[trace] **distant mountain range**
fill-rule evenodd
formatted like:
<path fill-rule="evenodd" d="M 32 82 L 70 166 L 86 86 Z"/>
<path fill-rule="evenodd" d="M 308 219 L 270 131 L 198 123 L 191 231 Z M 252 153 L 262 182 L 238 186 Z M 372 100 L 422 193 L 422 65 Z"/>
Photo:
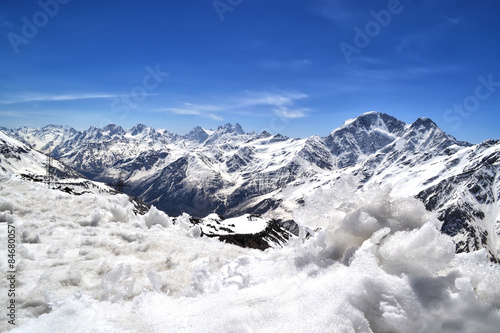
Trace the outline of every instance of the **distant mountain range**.
<path fill-rule="evenodd" d="M 6 134 L 23 142 L 30 147 L 45 153 L 51 152 L 52 156 L 92 180 L 104 182 L 114 182 L 120 177 L 131 187 L 124 190 L 128 194 L 136 196 L 173 216 L 177 216 L 185 212 L 196 217 L 204 217 L 214 212 L 226 218 L 249 214 L 259 214 L 278 220 L 292 229 L 292 213 L 312 191 L 348 178 L 355 182 L 358 190 L 376 186 L 391 185 L 393 196 L 412 196 L 418 198 L 443 221 L 442 231 L 454 237 L 458 252 L 487 248 L 493 258 L 499 258 L 499 249 L 496 241 L 500 231 L 499 177 L 500 163 L 500 141 L 489 140 L 477 145 L 459 141 L 444 132 L 429 118 L 419 118 L 412 124 L 407 124 L 387 114 L 370 112 L 348 121 L 325 137 L 312 136 L 304 139 L 289 138 L 279 134 L 259 133 L 245 133 L 240 125 L 225 124 L 214 131 L 196 127 L 184 137 L 165 130 L 157 130 L 141 124 L 127 130 L 113 124 L 100 128 L 92 127 L 84 132 L 68 127 L 50 125 L 39 129 L 25 127 L 14 129 L 2 129 Z"/>
<path fill-rule="evenodd" d="M 122 180 L 109 184 L 90 180 L 59 161 L 48 156 L 11 137 L 0 131 L 0 176 L 3 171 L 12 177 L 16 177 L 28 182 L 35 182 L 47 184 L 46 191 L 57 190 L 76 196 L 84 194 L 94 196 L 94 200 L 100 200 L 108 196 L 120 195 L 126 196 L 113 188 Z M 244 247 L 254 248 L 262 250 L 271 247 L 284 245 L 292 236 L 293 228 L 284 228 L 282 224 L 275 220 L 254 215 L 246 214 L 235 218 L 225 219 L 215 214 L 211 214 L 202 219 L 194 218 L 184 212 L 181 216 L 172 219 L 174 223 L 179 225 L 189 235 L 194 238 L 203 236 L 217 238 L 221 241 Z M 135 197 L 127 196 L 133 208 L 133 215 L 144 215 L 149 227 L 155 224 L 167 225 L 171 221 L 169 217 Z M 111 206 L 112 219 L 127 219 L 126 214 Z M 0 201 L 0 208 L 9 207 L 10 204 Z M 4 213 L 0 212 L 0 222 L 5 222 Z M 40 200 L 44 200 L 49 191 L 41 194 Z M 22 211 L 24 207 L 16 207 L 15 213 Z M 25 202 L 28 208 L 35 203 Z M 94 226 L 92 221 L 87 226 Z M 41 191 L 39 186 L 36 191 Z"/>

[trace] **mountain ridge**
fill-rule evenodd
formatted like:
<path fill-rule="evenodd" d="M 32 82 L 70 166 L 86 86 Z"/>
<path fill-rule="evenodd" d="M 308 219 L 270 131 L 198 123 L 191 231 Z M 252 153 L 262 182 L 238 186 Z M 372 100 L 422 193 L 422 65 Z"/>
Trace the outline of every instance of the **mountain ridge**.
<path fill-rule="evenodd" d="M 313 136 L 305 139 L 290 138 L 281 135 L 246 133 L 240 125 L 225 124 L 210 132 L 198 126 L 184 136 L 166 131 L 158 131 L 144 125 L 125 130 L 114 124 L 101 129 L 92 128 L 87 131 L 56 130 L 45 134 L 42 129 L 10 131 L 38 147 L 52 147 L 55 156 L 92 179 L 110 182 L 123 172 L 126 181 L 133 187 L 127 192 L 157 206 L 172 216 L 186 212 L 196 217 L 202 217 L 214 212 L 227 218 L 249 213 L 261 214 L 284 222 L 292 220 L 292 212 L 300 203 L 302 196 L 322 186 L 330 186 L 341 178 L 354 177 L 359 189 L 374 184 L 378 186 L 390 185 L 397 196 L 413 196 L 422 200 L 428 209 L 436 212 L 443 222 L 443 231 L 453 236 L 457 244 L 457 251 L 471 251 L 486 247 L 493 257 L 498 257 L 498 247 L 492 239 L 500 232 L 498 217 L 488 217 L 479 213 L 498 205 L 498 195 L 494 196 L 492 188 L 500 186 L 496 175 L 499 169 L 498 153 L 500 146 L 496 141 L 475 145 L 458 140 L 440 129 L 431 119 L 423 117 L 409 125 L 385 113 L 369 112 L 347 121 L 324 137 Z M 463 189 L 468 187 L 473 188 L 473 193 Z"/>

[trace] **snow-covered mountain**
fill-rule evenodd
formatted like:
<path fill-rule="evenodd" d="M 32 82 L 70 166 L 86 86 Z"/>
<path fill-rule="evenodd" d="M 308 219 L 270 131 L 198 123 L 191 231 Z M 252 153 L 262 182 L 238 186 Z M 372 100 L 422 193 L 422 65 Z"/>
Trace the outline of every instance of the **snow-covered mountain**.
<path fill-rule="evenodd" d="M 37 182 L 48 184 L 50 188 L 56 189 L 69 194 L 78 195 L 89 193 L 94 195 L 105 193 L 112 195 L 120 194 L 111 186 L 102 182 L 92 181 L 55 159 L 50 160 L 50 168 L 51 180 L 48 179 L 47 165 L 49 164 L 49 157 L 0 131 L 0 171 L 12 175 L 18 176 L 26 181 Z M 172 219 L 180 224 L 188 232 L 201 236 L 213 237 L 225 242 L 245 247 L 257 248 L 262 250 L 274 246 L 283 246 L 293 234 L 271 219 L 258 216 L 245 215 L 231 219 L 224 219 L 214 213 L 202 219 L 192 217 L 185 213 L 180 217 Z M 139 199 L 127 196 L 133 207 L 133 213 L 144 215 L 152 209 L 154 214 L 155 207 L 151 208 Z M 139 124 L 131 130 L 136 135 L 145 135 L 152 130 Z M 120 133 L 119 129 L 108 126 L 107 135 L 113 136 Z M 49 126 L 45 128 L 64 129 L 61 127 Z M 40 135 L 35 130 L 36 136 Z M 117 216 L 124 216 L 124 213 Z"/>
<path fill-rule="evenodd" d="M 14 131 L 9 131 L 4 128 L 0 128 L 3 132 L 8 132 L 11 137 L 21 140 L 33 148 L 45 152 L 51 151 L 55 147 L 60 145 L 64 142 L 73 138 L 79 133 L 74 129 L 68 126 L 52 125 L 48 125 L 42 128 L 36 129 L 25 127 L 18 128 Z"/>
<path fill-rule="evenodd" d="M 46 174 L 46 166 L 48 162 L 48 156 L 36 150 L 21 142 L 6 135 L 4 132 L 0 131 L 0 170 L 12 173 L 29 176 L 40 181 L 41 181 Z M 81 175 L 57 160 L 54 160 L 51 166 L 54 176 L 67 179 L 76 179 L 81 177 Z"/>
<path fill-rule="evenodd" d="M 126 131 L 117 125 L 80 131 L 51 126 L 40 129 L 12 129 L 8 133 L 33 146 L 52 150 L 54 156 L 92 179 L 107 182 L 115 181 L 121 173 L 131 187 L 125 190 L 173 216 L 187 213 L 201 218 L 214 212 L 227 218 L 247 214 L 259 214 L 284 222 L 293 220 L 293 211 L 316 189 L 331 186 L 346 179 L 355 183 L 358 190 L 372 186 L 391 186 L 393 195 L 399 197 L 413 196 L 423 201 L 428 209 L 436 212 L 443 223 L 442 231 L 454 237 L 459 252 L 487 248 L 492 257 L 499 258 L 498 235 L 500 231 L 499 202 L 499 163 L 500 141 L 489 141 L 476 145 L 459 141 L 444 132 L 429 118 L 419 118 L 412 124 L 407 124 L 389 115 L 376 112 L 369 112 L 348 121 L 325 137 L 298 139 L 266 133 L 245 133 L 239 124 L 226 124 L 213 131 L 197 127 L 185 136 L 140 125 Z"/>
<path fill-rule="evenodd" d="M 7 135 L 0 130 L 0 171 L 12 175 L 17 176 L 26 181 L 42 183 L 46 184 L 50 187 L 72 195 L 81 195 L 85 193 L 103 193 L 118 194 L 116 190 L 108 185 L 100 182 L 90 180 L 81 174 L 57 160 L 52 158 L 49 160 L 48 156 Z M 135 213 L 144 214 L 150 207 L 136 198 L 129 197 L 129 201 L 133 204 Z M 50 165 L 50 171 L 46 170 L 48 165 Z"/>

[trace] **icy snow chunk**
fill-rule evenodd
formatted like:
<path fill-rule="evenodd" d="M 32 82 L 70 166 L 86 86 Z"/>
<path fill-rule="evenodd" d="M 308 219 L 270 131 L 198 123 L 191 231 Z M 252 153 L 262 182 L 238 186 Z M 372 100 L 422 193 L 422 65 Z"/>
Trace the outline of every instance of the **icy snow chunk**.
<path fill-rule="evenodd" d="M 99 209 L 94 209 L 91 214 L 90 217 L 90 219 L 77 222 L 82 226 L 89 226 L 96 227 L 102 219 L 103 217 L 103 211 Z"/>
<path fill-rule="evenodd" d="M 123 207 L 118 204 L 113 204 L 108 207 L 109 212 L 112 214 L 110 221 L 115 222 L 128 222 L 129 220 L 129 215 L 134 214 L 128 209 L 127 208 L 129 207 Z"/>
<path fill-rule="evenodd" d="M 455 245 L 452 239 L 448 235 L 442 234 L 432 223 L 428 223 L 420 228 L 410 231 L 400 231 L 382 241 L 380 248 L 380 254 L 383 258 L 382 267 L 388 271 L 397 273 L 401 272 L 410 273 L 418 276 L 423 275 L 431 275 L 436 272 L 445 268 L 455 256 Z"/>
<path fill-rule="evenodd" d="M 410 230 L 421 226 L 430 221 L 439 228 L 441 223 L 433 213 L 427 211 L 421 201 L 413 198 L 394 198 L 390 196 L 392 189 L 388 186 L 381 188 L 371 187 L 361 192 L 357 190 L 355 183 L 352 179 L 346 179 L 328 188 L 320 189 L 311 195 L 304 198 L 305 205 L 294 210 L 294 218 L 299 224 L 312 228 L 328 228 L 333 229 L 342 228 L 350 235 L 366 239 L 377 230 L 384 227 L 390 227 L 393 232 L 400 230 Z"/>
<path fill-rule="evenodd" d="M 13 204 L 11 202 L 4 200 L 0 200 L 0 212 L 4 212 L 6 211 L 11 213 L 9 214 L 13 214 L 14 208 L 13 209 Z"/>
<path fill-rule="evenodd" d="M 139 240 L 143 237 L 138 233 L 133 231 L 124 230 L 120 230 L 115 233 L 119 236 L 125 241 L 131 243 Z"/>
<path fill-rule="evenodd" d="M 154 225 L 160 225 L 164 227 L 168 227 L 172 225 L 172 221 L 168 215 L 163 212 L 159 210 L 154 206 L 151 206 L 150 210 L 143 216 L 146 226 L 150 228 Z"/>
<path fill-rule="evenodd" d="M 158 291 L 160 291 L 163 285 L 162 278 L 160 274 L 157 271 L 153 270 L 149 270 L 147 274 L 148 279 L 149 279 L 153 290 Z"/>
<path fill-rule="evenodd" d="M 197 238 L 201 237 L 202 231 L 200 227 L 201 226 L 196 225 L 189 229 L 189 235 L 194 238 Z"/>
<path fill-rule="evenodd" d="M 129 298 L 133 296 L 135 280 L 132 276 L 132 269 L 130 265 L 119 264 L 121 265 L 110 271 L 104 275 L 101 281 L 101 287 L 105 294 L 105 299 L 108 299 L 113 302 L 117 301 L 124 298 Z"/>
<path fill-rule="evenodd" d="M 21 234 L 21 240 L 20 238 L 21 243 L 29 243 L 34 244 L 39 243 L 41 242 L 40 237 L 40 236 L 38 233 L 30 231 L 26 229 L 24 229 Z"/>
<path fill-rule="evenodd" d="M 192 224 L 189 215 L 185 213 L 184 212 L 181 216 L 177 217 L 176 221 L 176 225 L 177 225 L 183 230 L 184 230 L 189 237 L 197 238 L 201 237 L 202 233 L 202 230 L 200 226 Z"/>
<path fill-rule="evenodd" d="M 80 270 L 74 265 L 71 265 L 67 270 L 64 276 L 60 281 L 61 285 L 64 286 L 79 286 L 82 280 L 82 274 Z"/>
<path fill-rule="evenodd" d="M 36 256 L 25 246 L 21 244 L 19 246 L 19 252 L 23 258 L 33 261 L 36 259 Z"/>
<path fill-rule="evenodd" d="M 49 247 L 46 252 L 48 258 L 56 258 L 63 255 L 64 251 L 62 246 L 58 243 L 59 244 L 55 244 Z"/>
<path fill-rule="evenodd" d="M 487 304 L 491 304 L 500 310 L 500 265 L 491 263 L 488 259 L 484 261 L 484 257 L 488 258 L 486 254 L 477 251 L 472 255 L 469 253 L 465 255 L 457 255 L 454 266 L 463 272 L 463 276 L 459 282 L 457 278 L 456 284 L 458 289 L 474 291 L 478 298 Z"/>
<path fill-rule="evenodd" d="M 342 225 L 343 229 L 350 234 L 354 236 L 361 237 L 366 239 L 370 237 L 374 232 L 378 230 L 383 226 L 383 222 L 379 221 L 379 220 L 368 213 L 362 210 L 358 210 L 348 214 L 344 219 Z"/>
<path fill-rule="evenodd" d="M 147 242 L 142 242 L 141 240 L 137 246 L 137 248 L 136 248 L 138 252 L 146 252 L 148 251 L 150 247 L 150 243 L 146 241 Z"/>
<path fill-rule="evenodd" d="M 186 231 L 188 231 L 191 229 L 192 225 L 190 221 L 190 217 L 188 214 L 184 213 L 181 216 L 177 217 L 176 222 L 177 225 L 182 229 Z"/>
<path fill-rule="evenodd" d="M 5 222 L 10 223 L 14 222 L 14 218 L 10 211 L 2 211 L 4 212 L 0 212 L 0 222 Z"/>
<path fill-rule="evenodd" d="M 426 211 L 423 203 L 413 198 L 394 198 L 390 196 L 391 188 L 387 187 L 380 189 L 371 188 L 365 191 L 357 192 L 356 188 L 352 188 L 349 181 L 338 184 L 329 189 L 322 189 L 305 199 L 306 204 L 298 209 L 295 215 L 299 224 L 305 224 L 312 228 L 322 228 L 308 245 L 310 249 L 305 252 L 303 257 L 297 257 L 295 260 L 299 267 L 309 262 L 322 263 L 319 265 L 328 265 L 333 260 L 341 259 L 347 264 L 357 248 L 379 231 L 387 228 L 383 235 L 378 236 L 373 242 L 377 243 L 388 234 L 415 229 L 430 221 L 432 225 L 436 226 L 440 224 L 435 215 Z M 313 258 L 307 258 L 312 254 Z"/>
<path fill-rule="evenodd" d="M 92 212 L 90 219 L 90 225 L 93 226 L 97 226 L 100 221 L 101 221 L 102 217 L 102 213 L 100 210 L 96 209 Z"/>

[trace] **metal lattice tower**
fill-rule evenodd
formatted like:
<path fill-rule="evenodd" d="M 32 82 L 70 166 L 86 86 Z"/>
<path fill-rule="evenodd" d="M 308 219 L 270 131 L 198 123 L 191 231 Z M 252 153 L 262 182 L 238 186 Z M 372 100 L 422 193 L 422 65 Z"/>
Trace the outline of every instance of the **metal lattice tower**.
<path fill-rule="evenodd" d="M 46 168 L 45 183 L 47 184 L 48 188 L 51 188 L 53 184 L 52 165 L 52 160 L 51 151 L 47 156 Z"/>
<path fill-rule="evenodd" d="M 120 172 L 118 181 L 115 183 L 106 183 L 111 186 L 112 186 L 118 191 L 122 193 L 125 187 L 132 187 L 124 182 L 123 172 Z"/>

